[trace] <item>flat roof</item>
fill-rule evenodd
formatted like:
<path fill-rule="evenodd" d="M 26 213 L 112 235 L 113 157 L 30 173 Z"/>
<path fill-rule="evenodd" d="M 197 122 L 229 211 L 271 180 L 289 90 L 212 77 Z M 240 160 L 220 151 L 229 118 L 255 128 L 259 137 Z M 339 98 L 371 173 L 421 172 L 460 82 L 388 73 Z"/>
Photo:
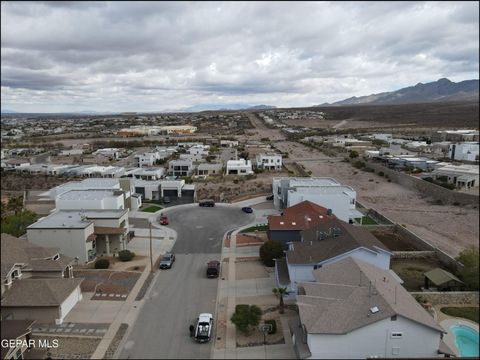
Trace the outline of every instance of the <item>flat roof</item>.
<path fill-rule="evenodd" d="M 85 228 L 94 222 L 90 219 L 109 219 L 122 217 L 128 210 L 120 209 L 118 210 L 59 210 L 39 220 L 35 223 L 29 226 L 28 228 L 36 229 L 47 228 Z M 82 220 L 82 216 L 84 216 L 86 220 Z"/>
<path fill-rule="evenodd" d="M 57 197 L 61 200 L 101 200 L 107 197 L 115 197 L 121 194 L 115 195 L 114 192 L 116 190 L 93 189 L 85 190 L 77 190 L 73 189 L 63 193 Z"/>
<path fill-rule="evenodd" d="M 306 193 L 310 193 L 313 188 L 316 193 L 331 194 L 341 193 L 348 192 L 355 192 L 355 190 L 349 186 L 345 185 L 333 184 L 335 185 L 313 186 L 302 186 L 294 188 L 289 189 L 288 191 L 291 192 Z"/>

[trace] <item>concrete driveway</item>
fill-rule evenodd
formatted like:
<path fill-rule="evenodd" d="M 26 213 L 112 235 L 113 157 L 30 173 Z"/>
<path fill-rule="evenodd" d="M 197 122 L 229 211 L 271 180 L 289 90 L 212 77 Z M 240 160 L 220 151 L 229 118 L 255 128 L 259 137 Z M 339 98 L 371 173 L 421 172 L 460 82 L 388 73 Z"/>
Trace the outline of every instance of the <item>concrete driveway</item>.
<path fill-rule="evenodd" d="M 82 323 L 111 323 L 118 315 L 124 302 L 114 301 L 104 301 L 90 300 L 94 293 L 82 293 L 83 297 L 81 301 L 77 303 L 65 318 L 63 322 Z"/>
<path fill-rule="evenodd" d="M 120 351 L 120 358 L 210 358 L 212 342 L 208 344 L 197 344 L 189 336 L 188 327 L 201 312 L 215 313 L 218 284 L 218 280 L 205 278 L 206 261 L 214 259 L 220 260 L 223 235 L 229 230 L 249 223 L 255 220 L 254 215 L 243 213 L 237 206 L 221 204 L 211 208 L 202 208 L 197 205 L 186 205 L 167 210 L 171 226 L 177 233 L 177 239 L 173 249 L 176 259 L 172 269 L 160 271 L 154 282 L 135 323 L 128 333 Z"/>

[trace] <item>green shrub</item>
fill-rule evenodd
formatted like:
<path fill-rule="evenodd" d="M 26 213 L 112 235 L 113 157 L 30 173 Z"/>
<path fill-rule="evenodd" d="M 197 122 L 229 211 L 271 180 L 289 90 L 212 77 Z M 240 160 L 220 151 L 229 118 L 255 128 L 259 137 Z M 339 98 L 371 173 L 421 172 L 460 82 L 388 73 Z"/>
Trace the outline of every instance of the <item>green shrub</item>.
<path fill-rule="evenodd" d="M 353 150 L 352 150 L 349 152 L 349 156 L 351 159 L 358 158 L 359 155 L 357 151 Z"/>
<path fill-rule="evenodd" d="M 123 262 L 130 261 L 134 258 L 135 254 L 132 252 L 128 250 L 121 250 L 120 252 L 119 250 L 118 256 L 119 260 Z"/>
<path fill-rule="evenodd" d="M 97 269 L 108 269 L 110 265 L 110 263 L 108 259 L 105 259 L 101 258 L 96 261 L 94 266 L 96 270 Z"/>
<path fill-rule="evenodd" d="M 471 247 L 462 251 L 457 258 L 458 261 L 464 265 L 462 269 L 460 269 L 459 273 L 460 277 L 465 283 L 468 289 L 474 291 L 479 291 L 479 251 L 478 247 Z"/>
<path fill-rule="evenodd" d="M 231 320 L 238 330 L 246 334 L 248 334 L 250 327 L 257 326 L 260 321 L 262 313 L 261 309 L 255 305 L 247 305 L 241 304 L 236 306 L 235 311 L 230 320 Z"/>
<path fill-rule="evenodd" d="M 378 174 L 378 175 L 383 177 L 384 176 L 384 172 L 383 171 L 379 171 Z"/>
<path fill-rule="evenodd" d="M 365 163 L 363 161 L 359 160 L 357 160 L 353 165 L 354 167 L 358 169 L 363 169 L 361 168 L 365 167 Z"/>
<path fill-rule="evenodd" d="M 442 183 L 439 185 L 450 190 L 454 190 L 455 189 L 455 185 L 451 183 Z"/>
<path fill-rule="evenodd" d="M 238 179 L 234 179 L 233 182 L 234 184 L 238 184 L 239 180 Z"/>
<path fill-rule="evenodd" d="M 265 266 L 270 267 L 276 266 L 275 265 L 274 259 L 284 257 L 284 251 L 283 246 L 280 242 L 271 240 L 266 242 L 261 246 L 259 251 L 261 260 Z"/>
<path fill-rule="evenodd" d="M 264 322 L 265 324 L 269 324 L 273 326 L 272 327 L 268 334 L 275 334 L 277 330 L 276 321 L 273 319 L 269 320 L 265 320 Z"/>

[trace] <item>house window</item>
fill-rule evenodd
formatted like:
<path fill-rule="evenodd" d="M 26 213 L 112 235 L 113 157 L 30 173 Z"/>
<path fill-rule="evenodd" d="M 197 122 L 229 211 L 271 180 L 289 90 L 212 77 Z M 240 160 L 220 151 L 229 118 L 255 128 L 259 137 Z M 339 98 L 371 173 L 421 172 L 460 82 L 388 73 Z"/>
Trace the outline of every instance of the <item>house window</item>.
<path fill-rule="evenodd" d="M 391 315 L 391 321 L 396 321 L 397 319 L 397 315 L 393 315 L 392 317 Z"/>
<path fill-rule="evenodd" d="M 240 169 L 240 173 L 246 173 L 246 170 L 242 169 L 241 171 Z"/>
<path fill-rule="evenodd" d="M 53 258 L 53 260 L 58 260 L 60 258 L 59 254 L 56 254 Z"/>
<path fill-rule="evenodd" d="M 391 338 L 401 338 L 403 337 L 403 333 L 401 332 L 392 332 L 391 334 Z"/>

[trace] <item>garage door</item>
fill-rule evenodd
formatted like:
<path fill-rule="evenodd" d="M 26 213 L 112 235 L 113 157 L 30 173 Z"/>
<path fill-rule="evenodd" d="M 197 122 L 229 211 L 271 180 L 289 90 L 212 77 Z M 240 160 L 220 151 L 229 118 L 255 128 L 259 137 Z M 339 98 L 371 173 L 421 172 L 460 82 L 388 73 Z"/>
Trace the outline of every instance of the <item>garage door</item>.
<path fill-rule="evenodd" d="M 178 193 L 177 190 L 164 190 L 163 193 L 163 195 L 171 198 L 178 197 Z"/>

